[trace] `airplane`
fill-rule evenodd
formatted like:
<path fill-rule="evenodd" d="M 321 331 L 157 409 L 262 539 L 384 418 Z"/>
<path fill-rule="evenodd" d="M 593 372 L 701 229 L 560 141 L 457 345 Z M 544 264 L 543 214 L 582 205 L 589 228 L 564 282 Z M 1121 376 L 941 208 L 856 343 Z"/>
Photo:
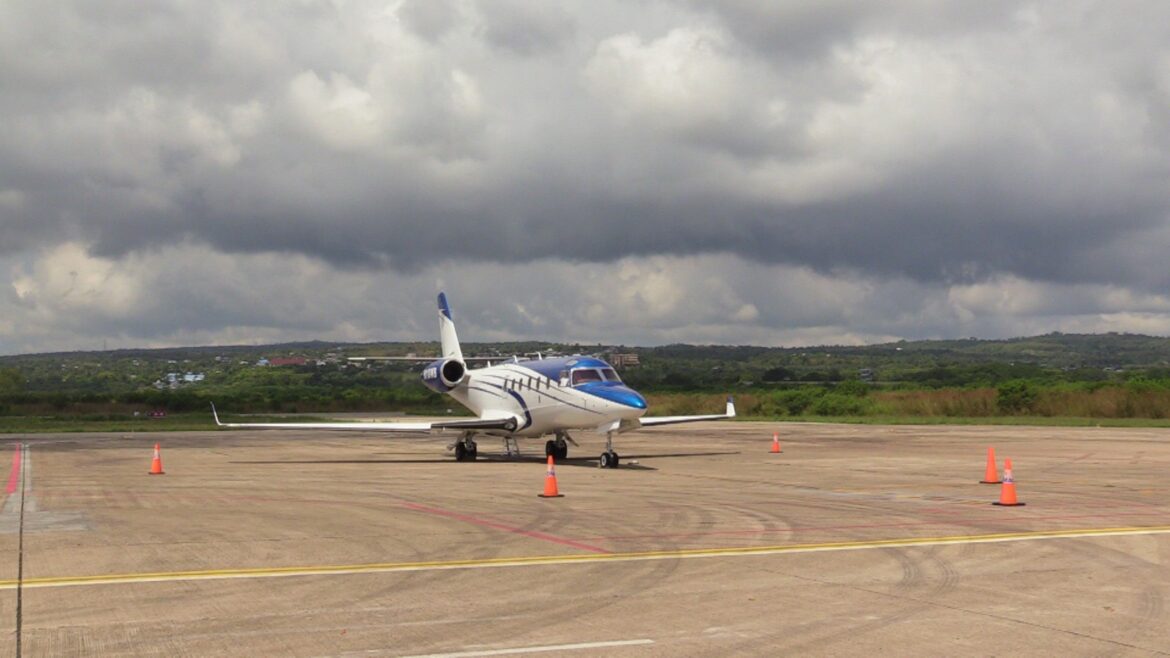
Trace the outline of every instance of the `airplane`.
<path fill-rule="evenodd" d="M 599 357 L 580 355 L 520 360 L 517 356 L 500 363 L 500 358 L 464 357 L 445 292 L 438 295 L 441 356 L 422 369 L 421 379 L 429 389 L 448 395 L 473 412 L 477 418 L 422 422 L 256 423 L 222 423 L 212 403 L 213 418 L 218 426 L 228 428 L 416 432 L 455 431 L 461 436 L 447 448 L 454 451 L 455 461 L 474 461 L 477 457 L 476 435 L 503 437 L 506 453 L 519 452 L 518 438 L 552 437 L 545 442 L 545 454 L 559 461 L 567 458 L 569 442 L 578 445 L 569 434 L 570 430 L 593 430 L 606 436 L 606 446 L 597 463 L 602 468 L 618 468 L 620 459 L 613 447 L 613 435 L 647 427 L 735 418 L 734 402 L 729 396 L 724 414 L 648 417 L 646 398 L 622 382 L 614 368 Z M 434 357 L 365 357 L 371 359 L 426 361 Z M 490 361 L 485 368 L 468 369 L 468 361 Z"/>

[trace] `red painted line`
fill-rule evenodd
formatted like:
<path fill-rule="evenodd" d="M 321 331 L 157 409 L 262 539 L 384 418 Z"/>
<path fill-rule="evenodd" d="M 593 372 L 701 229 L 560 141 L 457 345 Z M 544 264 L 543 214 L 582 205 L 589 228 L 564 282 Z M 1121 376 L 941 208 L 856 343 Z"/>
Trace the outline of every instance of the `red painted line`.
<path fill-rule="evenodd" d="M 10 495 L 16 491 L 20 482 L 21 464 L 22 450 L 20 444 L 17 444 L 15 448 L 12 467 L 9 480 L 6 489 L 6 493 Z"/>
<path fill-rule="evenodd" d="M 483 518 L 437 508 L 406 502 L 403 507 L 415 511 L 422 512 L 454 519 L 481 526 L 493 528 L 532 538 L 572 547 L 595 553 L 610 553 L 610 551 L 600 547 L 536 531 L 532 531 Z"/>

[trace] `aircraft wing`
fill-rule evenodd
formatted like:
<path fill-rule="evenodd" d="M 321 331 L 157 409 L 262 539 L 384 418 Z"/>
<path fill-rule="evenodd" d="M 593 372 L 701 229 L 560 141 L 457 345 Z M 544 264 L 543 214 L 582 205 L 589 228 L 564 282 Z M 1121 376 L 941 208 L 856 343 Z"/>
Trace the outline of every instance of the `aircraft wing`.
<path fill-rule="evenodd" d="M 730 396 L 727 400 L 726 410 L 724 414 L 680 416 L 642 417 L 637 421 L 641 427 L 650 427 L 662 425 L 704 421 L 723 420 L 734 418 L 736 413 L 733 400 Z"/>
<path fill-rule="evenodd" d="M 212 406 L 213 415 L 217 426 L 229 428 L 270 429 L 307 429 L 347 431 L 380 431 L 425 433 L 444 430 L 498 430 L 510 432 L 517 430 L 518 422 L 515 417 L 497 418 L 481 418 L 431 422 L 361 422 L 299 423 L 221 423 L 213 403 Z"/>
<path fill-rule="evenodd" d="M 355 362 L 378 361 L 396 361 L 405 362 L 428 363 L 443 358 L 440 356 L 426 356 L 422 357 L 414 356 L 365 356 L 363 357 L 347 357 L 348 361 Z M 504 362 L 513 357 L 485 357 L 475 356 L 473 357 L 463 357 L 462 361 L 469 362 Z"/>

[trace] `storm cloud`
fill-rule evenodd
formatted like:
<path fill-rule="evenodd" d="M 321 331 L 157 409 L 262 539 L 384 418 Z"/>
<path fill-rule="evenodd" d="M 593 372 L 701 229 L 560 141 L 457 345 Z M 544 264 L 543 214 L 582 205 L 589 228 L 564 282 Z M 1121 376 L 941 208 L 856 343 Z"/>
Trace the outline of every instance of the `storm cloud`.
<path fill-rule="evenodd" d="M 433 293 L 443 285 L 468 323 L 467 338 L 523 338 L 640 343 L 684 341 L 784 344 L 1065 331 L 1170 331 L 1165 252 L 1170 245 L 1170 6 L 1154 2 L 686 2 L 365 2 L 259 5 L 207 2 L 15 2 L 0 6 L 0 311 L 0 352 L 99 346 L 324 338 L 364 340 L 430 337 Z"/>

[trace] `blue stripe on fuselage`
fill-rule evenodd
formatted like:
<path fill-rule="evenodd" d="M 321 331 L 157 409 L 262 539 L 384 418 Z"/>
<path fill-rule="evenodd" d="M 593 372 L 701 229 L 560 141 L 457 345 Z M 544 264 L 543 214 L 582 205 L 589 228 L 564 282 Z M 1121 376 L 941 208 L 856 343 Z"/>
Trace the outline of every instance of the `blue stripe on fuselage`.
<path fill-rule="evenodd" d="M 608 363 L 596 357 L 576 356 L 524 361 L 508 364 L 502 364 L 531 370 L 555 382 L 559 382 L 560 373 L 575 368 L 613 368 Z M 612 402 L 636 409 L 647 409 L 647 403 L 641 395 L 621 382 L 613 381 L 592 381 L 574 386 L 572 389 Z"/>
<path fill-rule="evenodd" d="M 637 392 L 621 383 L 615 382 L 588 382 L 574 387 L 579 391 L 612 402 L 636 409 L 646 410 L 647 406 L 646 400 Z"/>
<path fill-rule="evenodd" d="M 536 392 L 558 403 L 591 413 L 599 414 L 599 411 L 589 409 L 564 398 L 560 396 L 566 391 L 572 391 L 573 389 L 560 387 L 554 383 L 550 387 Z M 502 391 L 511 391 L 502 384 L 492 383 L 489 378 L 497 378 L 502 382 L 509 381 L 507 376 L 499 374 L 493 374 L 491 375 L 481 375 L 478 381 L 483 381 L 488 385 L 497 388 Z M 516 364 L 504 364 L 513 366 Z"/>
<path fill-rule="evenodd" d="M 559 381 L 561 371 L 580 367 L 591 368 L 612 368 L 609 364 L 599 358 L 584 356 L 572 356 L 535 360 L 521 361 L 514 363 L 501 363 L 501 365 L 514 365 L 534 371 L 554 381 Z"/>
<path fill-rule="evenodd" d="M 522 396 L 515 391 L 508 390 L 508 393 L 519 402 L 523 411 L 525 418 L 525 424 L 519 429 L 522 430 L 527 428 L 532 425 L 533 422 L 532 417 L 527 405 Z"/>

